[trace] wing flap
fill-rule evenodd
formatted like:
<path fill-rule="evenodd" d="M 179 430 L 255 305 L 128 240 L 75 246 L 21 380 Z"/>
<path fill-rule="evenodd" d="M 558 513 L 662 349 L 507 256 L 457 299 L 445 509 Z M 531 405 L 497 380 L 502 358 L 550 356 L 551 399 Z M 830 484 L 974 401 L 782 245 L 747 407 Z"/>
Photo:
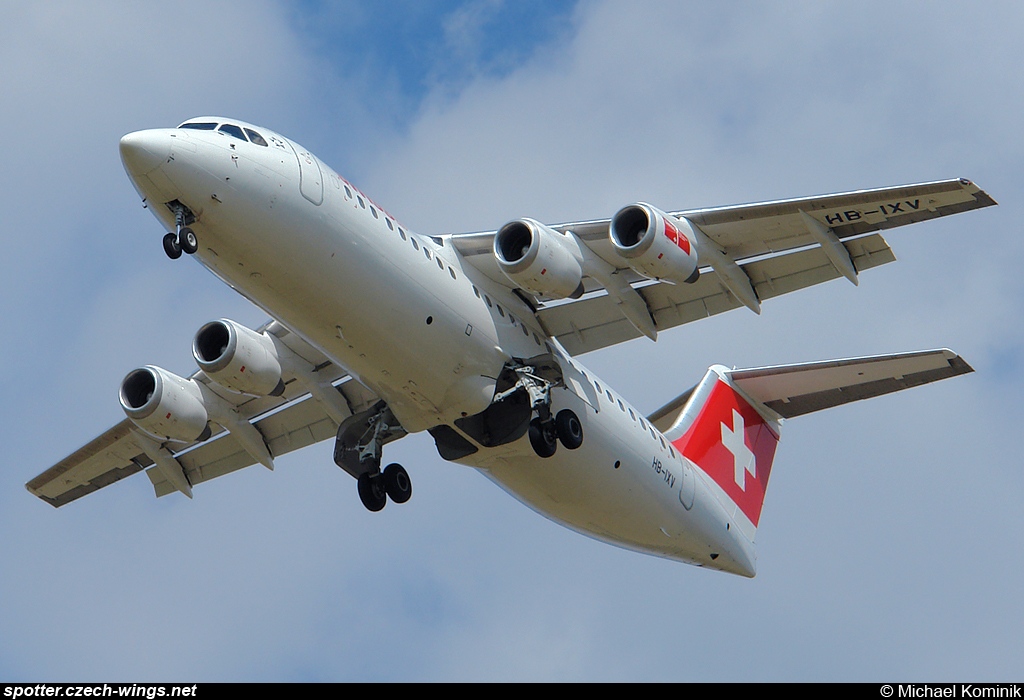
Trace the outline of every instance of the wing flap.
<path fill-rule="evenodd" d="M 619 311 L 615 299 L 607 295 L 598 295 L 578 301 L 547 306 L 538 310 L 537 315 L 545 329 L 558 340 L 571 355 L 581 354 L 639 337 L 639 333 Z M 659 331 L 738 308 L 742 305 L 722 284 L 713 272 L 705 272 L 697 282 L 689 285 L 651 284 L 638 288 L 652 313 Z M 750 279 L 759 298 L 763 300 L 834 279 L 842 276 L 819 246 L 745 263 L 742 267 Z M 882 235 L 872 235 L 844 242 L 855 267 L 859 271 L 894 261 L 895 257 Z"/>
<path fill-rule="evenodd" d="M 307 396 L 255 422 L 275 458 L 301 448 L 329 438 L 335 437 L 338 427 L 317 403 Z M 196 485 L 252 465 L 256 462 L 230 433 L 224 433 L 217 439 L 213 439 L 177 456 L 191 484 Z M 152 469 L 147 472 L 158 497 L 176 491 L 174 487 L 159 470 Z"/>
<path fill-rule="evenodd" d="M 271 453 L 275 458 L 301 448 L 336 436 L 338 426 L 325 412 L 322 406 L 306 394 L 277 409 L 270 411 L 253 421 L 263 437 Z M 176 455 L 192 486 L 253 465 L 255 460 L 230 433 L 225 431 L 215 438 Z M 374 393 L 355 381 L 349 380 L 336 387 L 354 413 L 367 409 L 379 400 Z M 158 498 L 176 490 L 158 469 L 151 469 L 147 472 Z"/>

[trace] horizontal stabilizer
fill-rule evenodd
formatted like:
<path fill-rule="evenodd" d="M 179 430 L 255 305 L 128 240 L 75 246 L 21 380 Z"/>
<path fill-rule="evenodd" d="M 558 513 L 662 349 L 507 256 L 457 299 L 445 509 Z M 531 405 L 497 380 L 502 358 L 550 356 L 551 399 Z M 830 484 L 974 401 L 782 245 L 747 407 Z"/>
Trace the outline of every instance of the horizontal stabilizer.
<path fill-rule="evenodd" d="M 780 434 L 781 420 L 867 398 L 874 397 L 971 372 L 972 368 L 950 349 L 923 351 L 747 369 L 730 370 L 720 365 L 711 366 L 700 383 L 648 417 L 652 425 L 662 431 L 680 453 L 713 481 L 722 503 L 733 506 L 737 526 L 753 542 Z"/>
<path fill-rule="evenodd" d="M 752 399 L 763 404 L 785 419 L 914 387 L 971 372 L 973 368 L 950 349 L 935 350 L 845 359 L 731 371 L 727 373 L 737 387 Z"/>

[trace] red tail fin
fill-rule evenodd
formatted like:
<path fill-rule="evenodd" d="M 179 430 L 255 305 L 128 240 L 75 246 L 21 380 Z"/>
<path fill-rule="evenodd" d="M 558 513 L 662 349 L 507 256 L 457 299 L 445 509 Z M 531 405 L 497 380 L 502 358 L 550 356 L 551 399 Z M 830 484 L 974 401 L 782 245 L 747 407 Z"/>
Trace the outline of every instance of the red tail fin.
<path fill-rule="evenodd" d="M 758 523 L 779 437 L 777 424 L 771 425 L 752 404 L 731 385 L 724 373 L 712 368 L 692 395 L 683 417 L 692 421 L 681 436 L 673 440 L 673 444 L 684 456 L 703 470 L 737 506 L 756 528 Z"/>

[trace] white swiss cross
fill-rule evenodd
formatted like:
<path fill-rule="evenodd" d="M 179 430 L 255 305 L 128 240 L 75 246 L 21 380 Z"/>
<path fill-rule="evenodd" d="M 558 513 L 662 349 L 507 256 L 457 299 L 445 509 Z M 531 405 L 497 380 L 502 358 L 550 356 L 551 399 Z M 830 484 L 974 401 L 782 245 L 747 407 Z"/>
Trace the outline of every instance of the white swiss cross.
<path fill-rule="evenodd" d="M 734 480 L 741 490 L 745 491 L 745 476 L 748 471 L 752 477 L 756 477 L 755 454 L 745 445 L 744 434 L 744 421 L 742 416 L 737 410 L 733 409 L 733 429 L 729 429 L 723 421 L 721 425 L 722 445 L 733 454 L 734 462 Z"/>

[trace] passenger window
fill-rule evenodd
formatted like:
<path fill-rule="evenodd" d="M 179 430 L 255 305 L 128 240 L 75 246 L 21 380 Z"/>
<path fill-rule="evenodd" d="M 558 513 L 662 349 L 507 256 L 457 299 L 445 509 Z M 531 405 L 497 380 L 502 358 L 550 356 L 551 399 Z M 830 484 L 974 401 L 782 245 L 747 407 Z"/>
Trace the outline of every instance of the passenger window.
<path fill-rule="evenodd" d="M 435 259 L 438 266 L 442 271 L 444 270 L 444 266 L 442 261 L 439 257 Z"/>
<path fill-rule="evenodd" d="M 390 230 L 394 231 L 394 227 L 391 221 L 391 220 L 386 218 L 385 220 L 387 225 L 389 229 Z"/>
<path fill-rule="evenodd" d="M 246 128 L 245 131 L 249 138 L 251 142 L 257 145 L 267 147 L 269 145 L 265 139 L 258 133 L 251 129 Z"/>
<path fill-rule="evenodd" d="M 357 196 L 357 200 L 360 206 L 361 207 L 365 209 L 366 205 L 361 196 Z"/>
<path fill-rule="evenodd" d="M 351 199 L 352 197 L 352 193 L 350 189 L 346 184 L 344 188 L 346 195 L 347 198 Z"/>
<path fill-rule="evenodd" d="M 410 239 L 412 245 L 414 249 L 418 251 L 419 249 L 419 245 L 417 241 L 413 238 Z"/>
<path fill-rule="evenodd" d="M 407 239 L 407 237 L 405 231 L 400 226 L 398 229 L 399 234 L 403 241 Z"/>
<path fill-rule="evenodd" d="M 218 131 L 239 139 L 243 141 L 247 141 L 247 139 L 241 128 L 235 125 L 229 124 L 222 124 L 218 130 Z"/>
<path fill-rule="evenodd" d="M 378 214 L 376 209 L 371 205 L 370 210 L 372 214 L 375 219 L 378 218 Z"/>
<path fill-rule="evenodd" d="M 450 275 L 453 280 L 457 280 L 457 278 L 456 273 L 455 273 L 453 268 L 448 268 L 448 271 Z"/>
<path fill-rule="evenodd" d="M 500 305 L 501 304 L 496 304 L 496 307 L 500 315 L 503 319 L 505 315 L 504 311 Z"/>

